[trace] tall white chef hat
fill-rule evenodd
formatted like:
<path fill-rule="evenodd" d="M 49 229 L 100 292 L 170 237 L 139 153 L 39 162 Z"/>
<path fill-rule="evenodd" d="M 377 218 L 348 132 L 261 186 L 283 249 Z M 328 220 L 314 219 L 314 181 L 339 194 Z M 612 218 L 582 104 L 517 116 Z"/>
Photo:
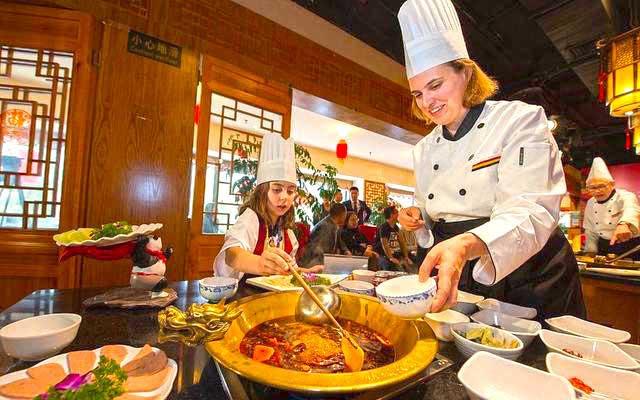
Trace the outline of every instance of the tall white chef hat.
<path fill-rule="evenodd" d="M 293 140 L 290 138 L 286 140 L 277 134 L 272 133 L 268 133 L 263 136 L 258 167 L 257 178 L 256 185 L 267 182 L 274 181 L 284 181 L 297 184 L 297 179 L 295 163 L 295 149 Z"/>
<path fill-rule="evenodd" d="M 435 66 L 461 58 L 469 58 L 460 23 L 454 7 L 450 0 L 408 0 L 401 6 L 398 15 L 401 28 L 405 52 L 405 65 L 408 79 Z"/>
<path fill-rule="evenodd" d="M 599 157 L 595 157 L 593 160 L 592 165 L 587 178 L 587 182 L 594 180 L 594 179 L 599 180 L 614 182 L 614 180 L 608 169 L 608 168 L 603 159 Z"/>

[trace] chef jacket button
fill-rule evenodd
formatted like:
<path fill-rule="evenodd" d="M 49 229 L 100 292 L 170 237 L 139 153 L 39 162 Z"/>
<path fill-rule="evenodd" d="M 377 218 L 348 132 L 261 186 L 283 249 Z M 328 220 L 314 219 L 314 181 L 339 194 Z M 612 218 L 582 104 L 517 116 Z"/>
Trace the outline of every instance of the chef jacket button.
<path fill-rule="evenodd" d="M 596 225 L 600 223 L 596 222 L 595 225 L 596 223 Z"/>
<path fill-rule="evenodd" d="M 593 212 L 596 214 L 597 214 L 597 211 Z"/>
<path fill-rule="evenodd" d="M 431 192 L 428 196 L 428 200 L 429 198 L 430 200 L 434 198 L 434 194 L 432 193 Z"/>
<path fill-rule="evenodd" d="M 447 222 L 446 221 L 444 218 L 440 218 L 439 217 L 438 222 L 443 223 Z"/>
<path fill-rule="evenodd" d="M 437 164 L 436 163 L 433 167 L 434 170 L 438 170 L 439 169 L 439 165 Z"/>
<path fill-rule="evenodd" d="M 483 128 L 485 124 L 483 123 L 479 123 L 481 124 L 478 124 L 477 128 L 479 129 Z"/>
<path fill-rule="evenodd" d="M 473 159 L 474 155 L 472 154 L 468 157 L 468 161 L 471 161 Z"/>
<path fill-rule="evenodd" d="M 466 194 L 466 190 L 463 188 L 464 189 L 460 189 L 459 192 L 460 195 L 463 196 Z"/>
<path fill-rule="evenodd" d="M 609 213 L 611 213 L 611 210 L 608 210 Z"/>
<path fill-rule="evenodd" d="M 439 136 L 436 140 L 436 143 L 439 143 L 440 142 L 440 138 Z"/>
<path fill-rule="evenodd" d="M 609 226 L 610 225 L 613 223 L 609 222 Z"/>

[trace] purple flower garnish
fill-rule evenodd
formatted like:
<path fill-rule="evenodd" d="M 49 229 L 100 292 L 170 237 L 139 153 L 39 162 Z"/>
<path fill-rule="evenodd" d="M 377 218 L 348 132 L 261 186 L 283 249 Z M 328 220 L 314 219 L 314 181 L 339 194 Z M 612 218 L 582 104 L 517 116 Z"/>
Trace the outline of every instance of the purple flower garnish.
<path fill-rule="evenodd" d="M 68 374 L 63 380 L 54 386 L 54 389 L 62 391 L 67 390 L 74 390 L 78 389 L 89 381 L 90 377 L 91 371 L 83 375 L 75 373 Z M 46 400 L 48 396 L 47 392 L 40 395 L 41 399 Z"/>
<path fill-rule="evenodd" d="M 303 273 L 304 278 L 305 278 L 310 281 L 316 281 L 318 277 L 317 274 L 309 272 L 310 273 Z"/>

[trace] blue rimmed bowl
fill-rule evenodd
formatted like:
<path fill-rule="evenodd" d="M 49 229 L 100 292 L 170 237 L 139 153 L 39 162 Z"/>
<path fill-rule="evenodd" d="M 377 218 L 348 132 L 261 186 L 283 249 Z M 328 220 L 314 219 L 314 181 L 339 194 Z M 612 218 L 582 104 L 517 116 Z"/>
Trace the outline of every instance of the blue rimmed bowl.
<path fill-rule="evenodd" d="M 399 317 L 409 319 L 413 319 L 422 317 L 430 311 L 431 305 L 436 292 L 436 284 L 434 279 L 430 278 L 425 282 L 420 282 L 417 275 L 407 275 L 387 280 L 376 287 L 376 294 L 384 308 L 389 312 Z"/>
<path fill-rule="evenodd" d="M 211 302 L 218 302 L 225 298 L 230 298 L 236 294 L 238 287 L 238 279 L 229 277 L 207 277 L 199 281 L 199 291 L 201 296 Z"/>

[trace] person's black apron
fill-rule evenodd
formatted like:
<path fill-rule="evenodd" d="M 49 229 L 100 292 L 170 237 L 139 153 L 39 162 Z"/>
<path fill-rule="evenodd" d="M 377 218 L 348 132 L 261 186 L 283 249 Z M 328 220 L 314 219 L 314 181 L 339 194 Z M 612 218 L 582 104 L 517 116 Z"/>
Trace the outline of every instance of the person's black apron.
<path fill-rule="evenodd" d="M 610 240 L 605 239 L 601 238 L 598 239 L 598 254 L 603 255 L 610 254 L 614 254 L 619 255 L 625 252 L 630 250 L 634 247 L 640 245 L 640 237 L 636 237 L 629 240 L 625 242 L 610 245 Z M 640 251 L 625 257 L 626 258 L 631 259 L 635 261 L 640 261 Z"/>
<path fill-rule="evenodd" d="M 492 286 L 485 286 L 475 281 L 472 276 L 472 271 L 478 259 L 467 262 L 463 269 L 458 289 L 526 307 L 531 307 L 537 310 L 537 319 L 542 321 L 546 318 L 563 315 L 573 315 L 580 318 L 586 318 L 586 311 L 582 294 L 577 263 L 571 247 L 560 229 L 556 228 L 541 251 L 536 254 L 501 281 Z M 459 222 L 436 222 L 432 229 L 435 239 L 434 245 L 447 239 L 475 228 L 487 222 L 489 217 Z"/>

